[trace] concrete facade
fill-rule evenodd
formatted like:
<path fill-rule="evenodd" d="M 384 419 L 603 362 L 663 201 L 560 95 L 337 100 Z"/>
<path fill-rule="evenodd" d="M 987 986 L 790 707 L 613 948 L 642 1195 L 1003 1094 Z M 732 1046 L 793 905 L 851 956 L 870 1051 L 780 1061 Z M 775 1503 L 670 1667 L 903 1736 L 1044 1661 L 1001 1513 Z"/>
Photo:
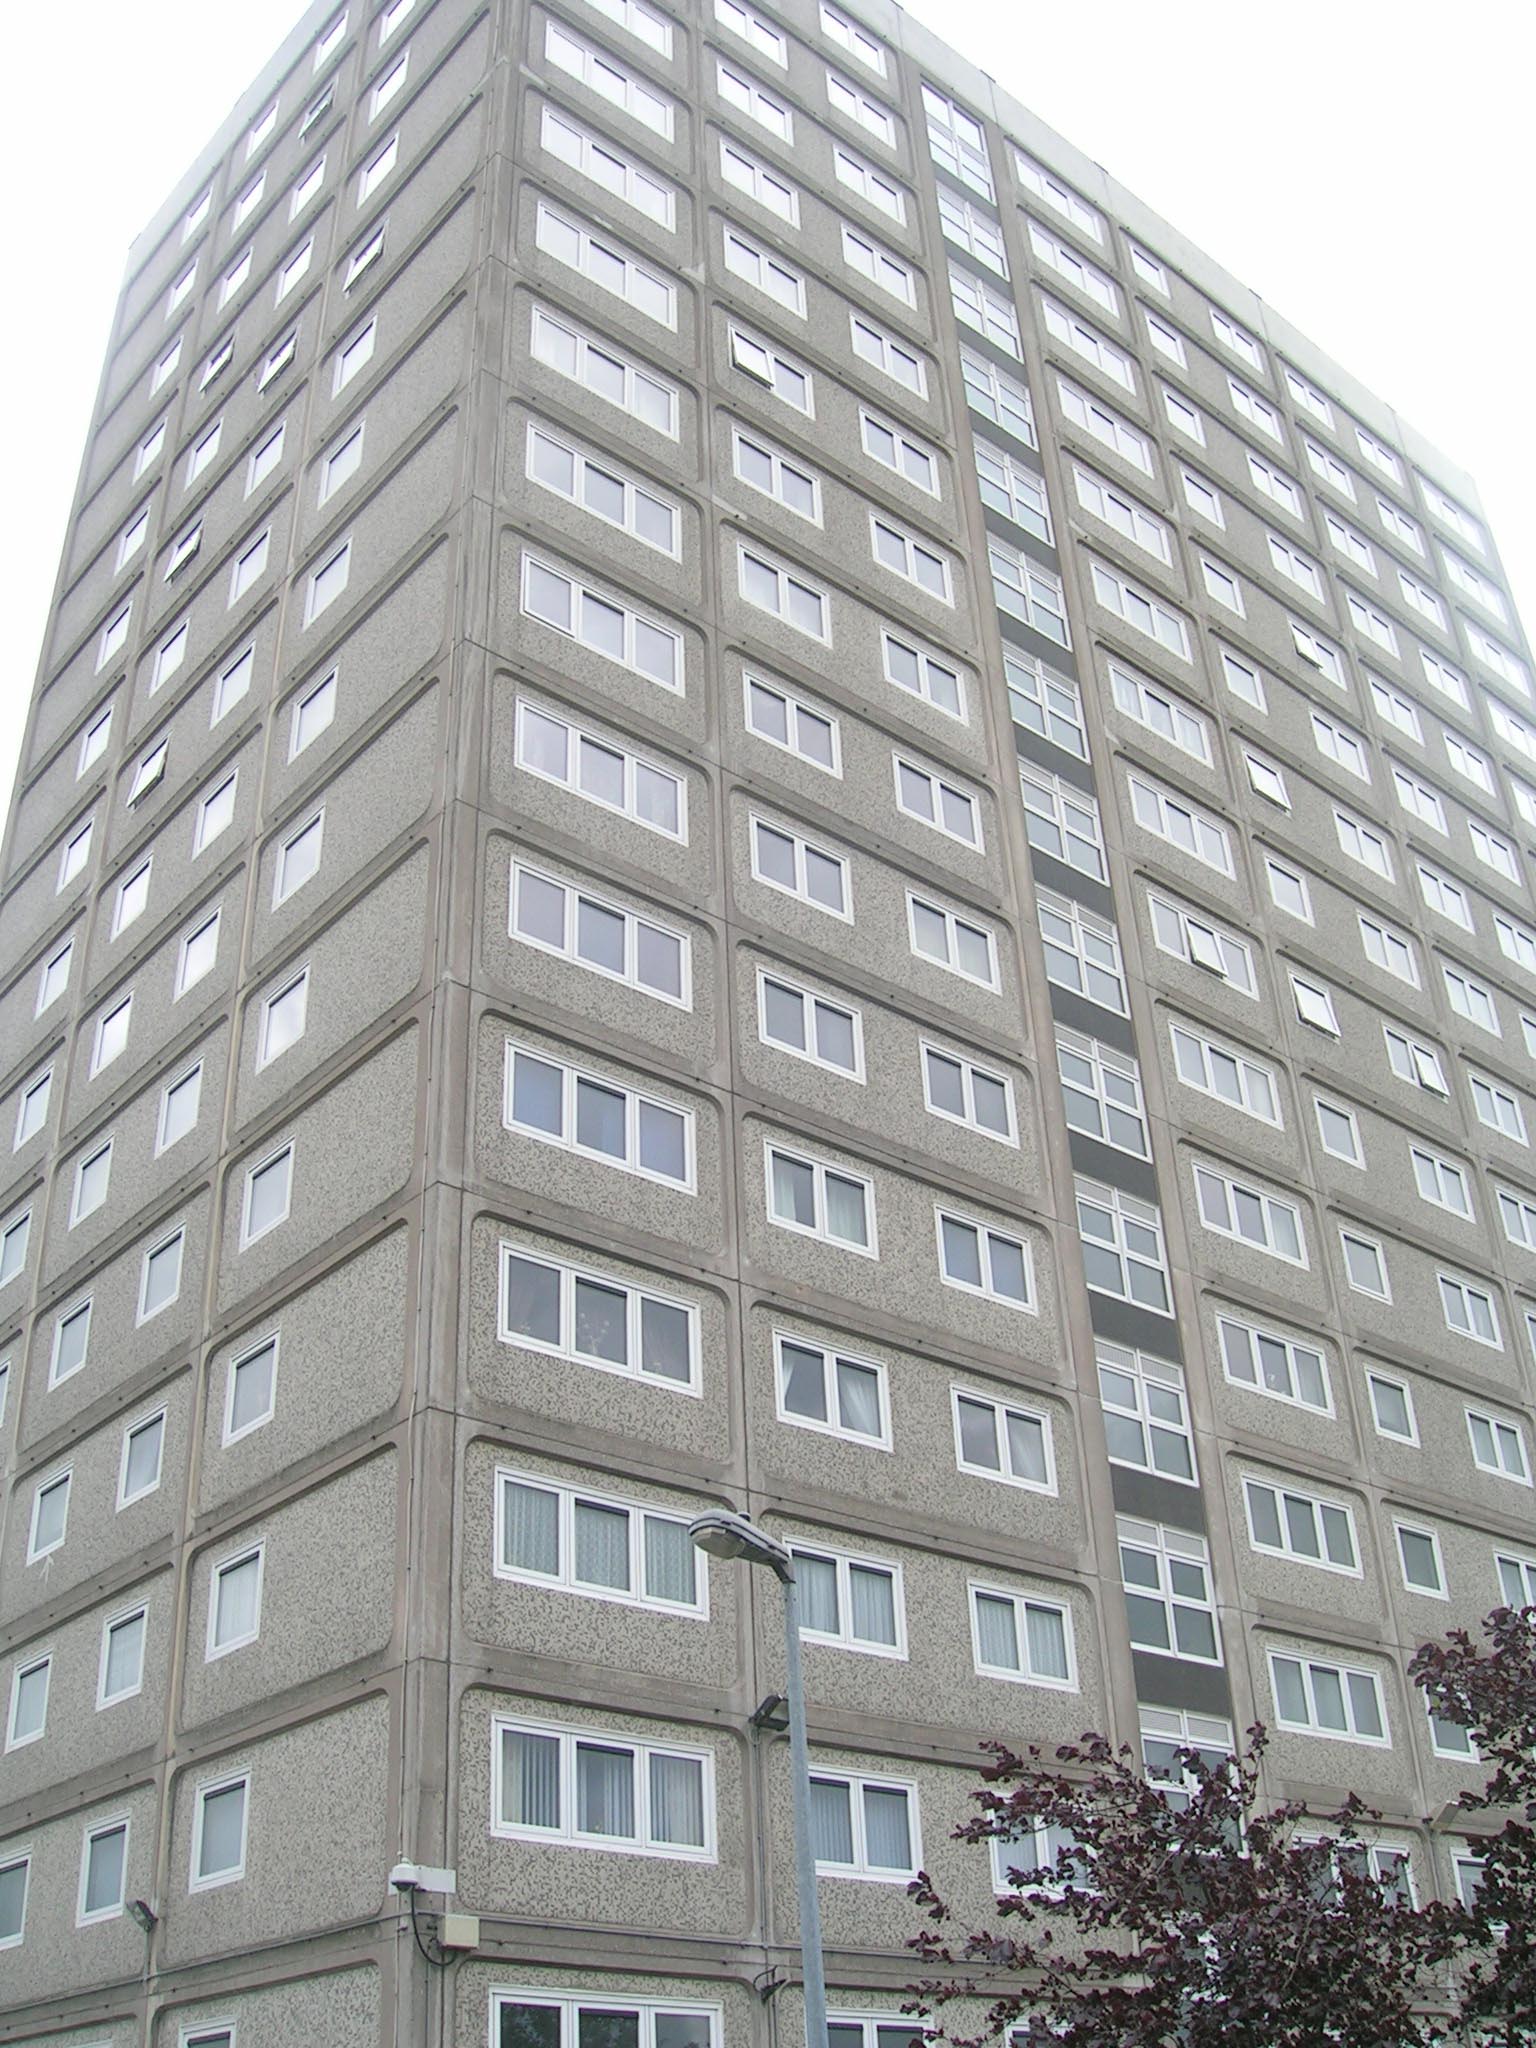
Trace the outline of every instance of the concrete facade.
<path fill-rule="evenodd" d="M 0 2042 L 30 2048 L 420 2042 L 575 2048 L 601 2012 L 638 2048 L 788 2048 L 801 2034 L 787 1750 L 752 1714 L 783 1681 L 778 1593 L 681 1542 L 702 1507 L 744 1509 L 806 1556 L 817 1594 L 805 1651 L 831 2006 L 872 2048 L 912 1977 L 905 1879 L 922 1863 L 972 1917 L 989 1912 L 989 1859 L 956 1843 L 980 1743 L 1274 1727 L 1272 1795 L 1371 1800 L 1424 1895 L 1452 1892 L 1459 1840 L 1425 1822 L 1463 1783 L 1404 1675 L 1418 1642 L 1536 1588 L 1536 688 L 1471 483 L 1254 297 L 895 7 L 637 0 L 352 0 L 311 10 L 133 250 L 84 464 L 0 871 Z M 416 1938 L 387 1873 L 399 1858 L 452 1866 L 479 1945 L 445 1970 Z"/>

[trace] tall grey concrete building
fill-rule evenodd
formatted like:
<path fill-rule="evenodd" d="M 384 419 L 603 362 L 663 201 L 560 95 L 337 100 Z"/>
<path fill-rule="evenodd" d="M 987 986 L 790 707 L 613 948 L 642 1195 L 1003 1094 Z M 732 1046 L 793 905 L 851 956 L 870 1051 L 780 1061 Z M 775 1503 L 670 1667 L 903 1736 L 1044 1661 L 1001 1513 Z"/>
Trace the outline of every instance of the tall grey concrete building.
<path fill-rule="evenodd" d="M 989 1858 L 954 1843 L 984 1736 L 1052 1742 L 1105 1728 L 1166 1775 L 1170 1746 L 1271 1723 L 1270 1790 L 1381 1808 L 1377 1865 L 1427 1896 L 1467 1883 L 1476 1846 L 1433 1824 L 1469 1768 L 1403 1672 L 1419 1641 L 1535 1589 L 1536 692 L 1470 483 L 1268 309 L 897 9 L 861 0 L 351 0 L 310 12 L 134 249 L 106 364 L 25 745 L 0 897 L 0 1345 L 6 1485 L 0 1580 L 0 2040 L 57 2047 L 794 2048 L 801 2031 L 788 1794 L 777 1588 L 691 1552 L 685 1524 L 709 1504 L 748 1510 L 802 1559 L 818 1856 L 836 2048 L 889 2048 L 915 1923 L 903 1884 L 921 1862 L 976 1919 L 990 1911 Z M 453 1868 L 463 1947 L 417 1938 L 387 1875 L 398 1858 Z"/>

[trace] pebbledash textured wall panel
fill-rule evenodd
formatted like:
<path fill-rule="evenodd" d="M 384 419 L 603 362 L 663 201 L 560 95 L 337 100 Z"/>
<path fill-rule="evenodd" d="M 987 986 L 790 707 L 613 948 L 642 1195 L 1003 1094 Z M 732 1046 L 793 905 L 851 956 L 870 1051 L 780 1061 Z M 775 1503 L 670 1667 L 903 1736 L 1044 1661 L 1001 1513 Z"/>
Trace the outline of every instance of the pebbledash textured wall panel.
<path fill-rule="evenodd" d="M 1470 481 L 1242 287 L 895 7 L 752 0 L 353 0 L 310 12 L 134 247 L 83 464 L 0 871 L 0 1951 L 0 2042 L 212 2048 L 309 2041 L 580 2046 L 600 2016 L 639 2048 L 790 2048 L 802 2031 L 787 1748 L 754 1711 L 784 1684 L 778 1591 L 690 1549 L 687 1521 L 710 1505 L 758 1516 L 799 1561 L 827 1975 L 843 2048 L 890 2048 L 908 1978 L 913 1870 L 983 1919 L 999 1874 L 954 1840 L 985 1737 L 1051 1744 L 1102 1728 L 1164 1777 L 1180 1742 L 1217 1752 L 1263 1719 L 1273 1796 L 1368 1798 L 1421 1896 L 1452 1896 L 1476 1844 L 1429 1825 L 1468 1769 L 1404 1676 L 1419 1641 L 1536 1592 L 1536 698 L 1530 663 Z M 387 1872 L 399 1857 L 451 1867 L 480 1943 L 445 1975 L 417 1947 Z"/>

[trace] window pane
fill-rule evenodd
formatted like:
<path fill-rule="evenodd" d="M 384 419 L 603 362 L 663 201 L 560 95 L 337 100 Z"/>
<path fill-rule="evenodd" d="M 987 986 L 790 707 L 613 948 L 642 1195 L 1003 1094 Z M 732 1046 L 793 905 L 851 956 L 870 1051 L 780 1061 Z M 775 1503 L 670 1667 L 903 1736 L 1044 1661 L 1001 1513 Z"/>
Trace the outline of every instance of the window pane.
<path fill-rule="evenodd" d="M 560 1277 L 554 1269 L 513 1255 L 506 1260 L 506 1323 L 511 1332 L 551 1346 L 557 1345 L 560 1337 Z"/>
<path fill-rule="evenodd" d="M 679 1846 L 704 1848 L 703 1768 L 700 1759 L 653 1754 L 649 1757 L 651 1813 L 651 1831 L 655 1840 Z"/>
<path fill-rule="evenodd" d="M 1011 1601 L 979 1593 L 974 1597 L 980 1658 L 984 1664 L 1001 1669 L 1015 1671 L 1020 1668 L 1014 1605 Z"/>
<path fill-rule="evenodd" d="M 579 1354 L 618 1364 L 627 1362 L 627 1299 L 623 1291 L 578 1277 L 574 1286 L 574 1347 Z"/>
<path fill-rule="evenodd" d="M 504 1818 L 512 1824 L 554 1829 L 560 1826 L 559 1763 L 559 1738 L 508 1729 L 503 1736 Z"/>
<path fill-rule="evenodd" d="M 93 1837 L 89 1843 L 85 1889 L 82 1904 L 85 1914 L 109 1911 L 123 1900 L 127 1827 L 119 1827 Z"/>
<path fill-rule="evenodd" d="M 852 1632 L 857 1639 L 896 1647 L 897 1637 L 893 1580 L 888 1573 L 853 1565 L 849 1572 Z"/>
<path fill-rule="evenodd" d="M 691 1379 L 689 1318 L 685 1310 L 676 1305 L 649 1298 L 641 1298 L 640 1368 L 642 1372 L 685 1384 Z"/>
<path fill-rule="evenodd" d="M 603 1086 L 584 1077 L 578 1077 L 576 1085 L 576 1144 L 616 1159 L 623 1159 L 625 1154 L 626 1098 L 621 1091 Z"/>
<path fill-rule="evenodd" d="M 582 1583 L 624 1590 L 630 1589 L 630 1517 L 628 1511 L 577 1500 L 574 1511 L 574 1576 Z"/>
<path fill-rule="evenodd" d="M 773 1209 L 776 1216 L 810 1229 L 815 1226 L 814 1174 L 810 1165 L 775 1152 L 772 1156 Z"/>
<path fill-rule="evenodd" d="M 839 1359 L 836 1364 L 836 1373 L 840 1422 L 845 1429 L 873 1437 L 881 1435 L 879 1376 L 874 1370 Z"/>
<path fill-rule="evenodd" d="M 242 1857 L 246 1788 L 243 1782 L 206 1795 L 202 1805 L 201 1851 L 198 1874 L 205 1877 L 233 1870 L 239 1867 Z"/>
<path fill-rule="evenodd" d="M 634 1839 L 635 1834 L 634 1791 L 634 1757 L 632 1751 L 585 1743 L 577 1743 L 577 1827 L 581 1832 Z"/>
<path fill-rule="evenodd" d="M 979 1235 L 975 1229 L 946 1216 L 942 1220 L 942 1236 L 945 1273 L 952 1279 L 979 1288 L 982 1282 Z"/>
<path fill-rule="evenodd" d="M 957 1403 L 960 1432 L 961 1456 L 966 1464 L 993 1471 L 1001 1471 L 1001 1464 L 997 1441 L 995 1413 L 990 1406 L 962 1398 Z"/>
<path fill-rule="evenodd" d="M 559 1498 L 555 1493 L 519 1482 L 506 1485 L 502 1504 L 505 1518 L 504 1552 L 507 1565 L 553 1576 L 559 1571 Z"/>
<path fill-rule="evenodd" d="M 1068 1666 L 1064 1617 L 1054 1609 L 1026 1605 L 1026 1620 L 1030 1668 L 1035 1674 L 1067 1680 Z"/>
<path fill-rule="evenodd" d="M 558 2007 L 508 2004 L 500 2006 L 498 2048 L 561 2048 L 561 2015 Z"/>
<path fill-rule="evenodd" d="M 1029 1479 L 1043 1485 L 1047 1480 L 1044 1424 L 1037 1418 L 1009 1412 L 1006 1419 L 1010 1466 L 1015 1476 Z"/>
<path fill-rule="evenodd" d="M 783 1382 L 783 1406 L 790 1413 L 823 1422 L 828 1420 L 823 1354 L 786 1342 L 781 1347 Z"/>
<path fill-rule="evenodd" d="M 831 1560 L 798 1553 L 795 1560 L 795 1573 L 801 1592 L 803 1627 L 824 1634 L 837 1634 L 841 1628 L 836 1566 Z"/>
<path fill-rule="evenodd" d="M 853 1861 L 853 1844 L 850 1787 L 845 1784 L 812 1778 L 810 1786 L 811 1800 L 811 1832 L 815 1860 L 829 1864 L 850 1865 Z"/>
<path fill-rule="evenodd" d="M 872 1868 L 902 1870 L 911 1868 L 911 1853 L 906 1793 L 867 1786 L 863 1789 L 868 1861 Z"/>
<path fill-rule="evenodd" d="M 695 1599 L 695 1550 L 685 1524 L 647 1515 L 644 1520 L 645 1591 L 651 1597 L 691 1604 Z"/>
<path fill-rule="evenodd" d="M 864 1186 L 829 1172 L 825 1178 L 828 1229 L 833 1236 L 850 1243 L 864 1245 L 868 1243 Z"/>
<path fill-rule="evenodd" d="M 586 2008 L 578 2008 L 577 2017 L 577 2048 L 640 2048 L 640 2015 L 638 2011 L 620 2011 Z M 558 2029 L 551 2048 L 559 2048 Z"/>

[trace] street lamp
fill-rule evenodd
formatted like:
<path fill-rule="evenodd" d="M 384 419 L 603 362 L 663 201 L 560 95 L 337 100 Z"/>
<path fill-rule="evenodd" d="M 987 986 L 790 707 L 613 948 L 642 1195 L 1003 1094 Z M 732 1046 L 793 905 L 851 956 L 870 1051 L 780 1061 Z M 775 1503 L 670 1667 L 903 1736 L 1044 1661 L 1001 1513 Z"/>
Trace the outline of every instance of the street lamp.
<path fill-rule="evenodd" d="M 801 1657 L 798 1584 L 790 1551 L 741 1515 L 712 1509 L 693 1520 L 688 1531 L 694 1544 L 713 1558 L 738 1559 L 773 1571 L 783 1587 L 786 1642 L 786 1685 L 792 1765 L 794 1833 L 801 1942 L 806 2048 L 827 2048 L 826 2001 L 818 1892 L 811 1832 L 809 1767 Z"/>

